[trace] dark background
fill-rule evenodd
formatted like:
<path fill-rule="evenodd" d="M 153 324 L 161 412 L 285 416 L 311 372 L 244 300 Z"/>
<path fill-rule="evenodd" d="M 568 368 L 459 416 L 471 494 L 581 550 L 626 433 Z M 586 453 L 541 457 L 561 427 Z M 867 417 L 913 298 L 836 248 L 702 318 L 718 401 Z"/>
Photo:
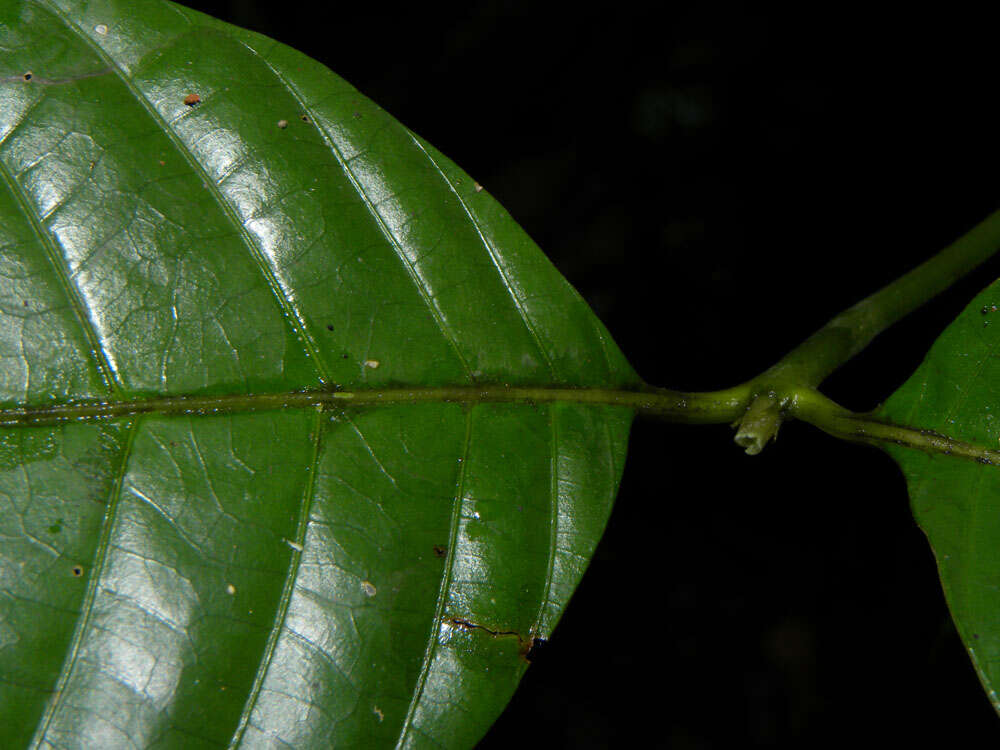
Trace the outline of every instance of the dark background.
<path fill-rule="evenodd" d="M 476 1 L 417 5 L 222 0 L 186 4 L 277 38 L 319 59 L 457 161 L 505 205 L 591 304 L 642 376 L 652 384 L 700 390 L 731 386 L 760 372 L 833 315 L 938 250 L 998 206 L 1000 52 L 985 18 L 808 6 L 809 14 L 700 2 L 655 5 L 621 2 L 590 10 L 535 2 Z M 790 424 L 760 457 L 741 455 L 726 427 L 683 427 L 638 420 L 616 509 L 590 570 L 556 631 L 482 748 L 660 747 L 681 750 L 739 747 L 815 747 L 906 742 L 962 748 L 1000 739 L 1000 727 L 948 618 L 929 548 L 910 516 L 904 481 L 895 465 L 879 451 L 840 443 L 805 425 Z M 889 332 L 828 382 L 823 390 L 849 408 L 870 409 L 904 382 L 943 327 L 1000 269 L 995 262 Z"/>

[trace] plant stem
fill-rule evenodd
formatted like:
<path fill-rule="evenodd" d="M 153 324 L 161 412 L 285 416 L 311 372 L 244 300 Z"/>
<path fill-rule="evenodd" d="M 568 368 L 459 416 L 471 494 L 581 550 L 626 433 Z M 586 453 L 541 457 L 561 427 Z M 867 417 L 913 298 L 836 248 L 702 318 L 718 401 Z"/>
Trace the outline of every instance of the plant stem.
<path fill-rule="evenodd" d="M 559 402 L 622 407 L 675 422 L 694 424 L 738 423 L 736 441 L 750 454 L 759 453 L 789 415 L 846 440 L 874 444 L 891 443 L 1000 465 L 1000 452 L 966 443 L 933 432 L 894 425 L 844 409 L 814 390 L 831 372 L 862 350 L 880 332 L 940 292 L 991 256 L 1000 246 L 1000 210 L 932 258 L 837 316 L 759 377 L 729 389 L 712 392 L 682 392 L 645 386 L 637 389 L 509 386 L 505 384 L 348 390 L 334 390 L 202 396 L 168 396 L 23 407 L 0 408 L 0 427 L 41 426 L 69 422 L 113 419 L 148 414 L 198 415 L 225 414 L 292 408 L 321 408 L 333 411 L 382 405 L 428 403 L 518 403 L 528 405 Z"/>
<path fill-rule="evenodd" d="M 768 441 L 776 437 L 778 430 L 783 419 L 782 407 L 773 393 L 766 393 L 754 398 L 737 424 L 737 433 L 734 439 L 737 444 L 744 448 L 748 455 L 755 455 L 760 453 Z"/>
<path fill-rule="evenodd" d="M 845 409 L 813 389 L 806 389 L 793 396 L 786 410 L 790 415 L 815 426 L 831 435 L 845 440 L 884 447 L 888 444 L 903 446 L 934 454 L 940 454 L 973 460 L 985 464 L 1000 466 L 1000 451 L 958 440 L 931 430 L 919 429 L 892 424 L 875 418 L 868 414 L 855 413 Z"/>
<path fill-rule="evenodd" d="M 752 394 L 744 414 L 737 422 L 738 430 L 735 439 L 751 455 L 758 453 L 776 433 L 785 415 L 793 414 L 805 420 L 810 411 L 796 413 L 795 403 L 812 403 L 813 396 L 822 398 L 814 389 L 833 372 L 864 349 L 878 334 L 941 292 L 992 256 L 1000 247 L 1000 211 L 996 211 L 937 254 L 883 288 L 836 316 L 766 371 L 746 384 Z M 840 417 L 826 419 L 821 429 L 846 438 L 848 427 L 863 418 L 838 407 Z M 882 433 L 882 427 L 872 424 L 872 435 Z"/>
<path fill-rule="evenodd" d="M 992 256 L 1000 247 L 1000 211 L 997 211 L 937 254 L 875 293 L 836 316 L 754 381 L 764 382 L 773 380 L 807 386 L 817 386 L 838 368 L 861 351 L 881 332 L 941 292 Z"/>
<path fill-rule="evenodd" d="M 781 398 L 769 393 L 755 399 L 748 385 L 716 392 L 688 393 L 652 388 L 642 389 L 523 387 L 500 385 L 470 386 L 235 394 L 212 396 L 176 396 L 0 409 L 0 428 L 46 426 L 70 422 L 101 421 L 145 415 L 220 415 L 297 408 L 323 408 L 334 414 L 345 410 L 380 406 L 431 403 L 479 404 L 486 403 L 506 403 L 527 405 L 558 403 L 624 407 L 641 414 L 680 423 L 697 424 L 720 424 L 743 418 L 743 425 L 737 438 L 750 454 L 759 451 L 785 417 L 795 417 L 841 439 L 877 445 L 889 443 L 1000 465 L 1000 452 L 963 442 L 933 432 L 894 425 L 844 409 L 812 388 L 803 387 L 781 393 Z"/>

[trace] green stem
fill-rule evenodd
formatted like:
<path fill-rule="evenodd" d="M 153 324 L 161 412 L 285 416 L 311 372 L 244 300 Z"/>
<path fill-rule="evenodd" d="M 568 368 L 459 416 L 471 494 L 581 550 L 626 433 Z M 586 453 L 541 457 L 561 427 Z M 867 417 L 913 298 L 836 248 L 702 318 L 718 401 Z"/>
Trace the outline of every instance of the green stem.
<path fill-rule="evenodd" d="M 594 388 L 525 387 L 496 384 L 456 386 L 185 396 L 165 396 L 111 401 L 0 408 L 0 427 L 30 426 L 119 418 L 147 414 L 174 415 L 223 414 L 293 408 L 322 408 L 334 411 L 382 405 L 436 402 L 469 404 L 486 403 L 540 404 L 561 402 L 622 407 L 675 422 L 699 424 L 738 422 L 737 442 L 751 454 L 759 453 L 789 415 L 843 439 L 867 443 L 893 443 L 1000 465 L 1000 452 L 965 443 L 940 434 L 890 424 L 846 410 L 818 393 L 814 388 L 834 370 L 863 349 L 880 332 L 989 258 L 1000 245 L 1000 210 L 937 255 L 836 317 L 760 376 L 739 386 L 716 392 L 688 393 L 650 387 L 632 389 Z"/>
<path fill-rule="evenodd" d="M 768 441 L 776 437 L 779 428 L 783 419 L 782 407 L 774 393 L 765 393 L 760 395 L 752 400 L 744 413 L 737 423 L 737 432 L 734 439 L 737 444 L 744 448 L 748 455 L 755 455 L 760 453 Z"/>
<path fill-rule="evenodd" d="M 758 378 L 759 382 L 776 381 L 816 387 L 838 368 L 861 351 L 881 332 L 944 290 L 992 256 L 1000 247 L 1000 210 L 992 214 L 967 233 L 934 256 L 883 288 L 835 317 Z"/>
<path fill-rule="evenodd" d="M 738 420 L 736 442 L 753 456 L 776 434 L 784 416 L 795 413 L 794 400 L 808 394 L 820 395 L 814 389 L 839 367 L 862 351 L 878 334 L 944 290 L 992 256 L 1000 246 L 1000 211 L 997 211 L 937 254 L 883 288 L 836 316 L 773 366 L 746 384 L 752 394 L 745 414 Z M 882 428 L 872 424 L 873 435 Z M 844 438 L 846 432 L 836 433 Z M 843 409 L 841 414 L 852 414 Z"/>
<path fill-rule="evenodd" d="M 961 441 L 931 430 L 911 428 L 882 421 L 869 414 L 854 413 L 841 407 L 813 389 L 804 389 L 793 396 L 786 409 L 788 414 L 815 426 L 833 436 L 849 441 L 879 446 L 894 445 L 909 447 L 926 452 L 946 455 L 973 460 L 985 464 L 1000 466 L 1000 451 Z"/>
<path fill-rule="evenodd" d="M 217 415 L 297 408 L 325 408 L 332 412 L 377 406 L 429 403 L 479 404 L 484 403 L 510 403 L 528 405 L 562 403 L 624 407 L 641 414 L 680 423 L 697 424 L 720 424 L 743 418 L 744 446 L 752 453 L 763 447 L 762 435 L 771 436 L 783 418 L 795 417 L 842 439 L 871 444 L 896 444 L 1000 465 L 1000 452 L 962 442 L 934 432 L 894 425 L 844 409 L 810 387 L 785 391 L 780 399 L 769 393 L 753 401 L 749 385 L 717 392 L 689 393 L 651 388 L 639 390 L 596 388 L 562 388 L 485 385 L 477 387 L 439 387 L 190 396 L 153 397 L 118 401 L 63 404 L 36 407 L 0 409 L 0 427 L 44 426 L 69 422 L 106 420 L 144 415 Z"/>

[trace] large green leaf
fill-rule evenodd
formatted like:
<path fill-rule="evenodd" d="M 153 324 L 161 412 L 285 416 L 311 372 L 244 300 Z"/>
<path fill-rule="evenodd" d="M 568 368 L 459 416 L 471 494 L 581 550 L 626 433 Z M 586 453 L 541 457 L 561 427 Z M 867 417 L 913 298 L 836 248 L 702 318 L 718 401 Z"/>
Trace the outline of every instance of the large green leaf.
<path fill-rule="evenodd" d="M 933 548 L 948 604 L 959 632 L 993 704 L 1000 711 L 997 689 L 1000 684 L 1000 544 L 1000 467 L 901 447 L 889 448 L 907 478 L 913 513 Z M 1000 281 L 980 293 L 937 340 L 917 372 L 879 409 L 879 415 L 892 421 L 934 431 L 995 450 L 1000 438 L 1000 317 Z"/>
<path fill-rule="evenodd" d="M 505 705 L 525 668 L 528 647 L 553 629 L 605 526 L 622 466 L 631 411 L 568 401 L 556 404 L 451 402 L 446 386 L 636 385 L 639 381 L 594 315 L 502 208 L 451 162 L 325 68 L 280 44 L 160 0 L 0 0 L 0 417 L 31 416 L 33 408 L 70 403 L 60 424 L 6 426 L 0 437 L 0 747 L 464 747 L 473 744 Z M 336 390 L 349 394 L 396 393 L 392 405 L 343 409 L 316 395 Z M 406 388 L 420 386 L 422 400 L 409 403 Z M 82 418 L 86 410 L 115 417 Z"/>

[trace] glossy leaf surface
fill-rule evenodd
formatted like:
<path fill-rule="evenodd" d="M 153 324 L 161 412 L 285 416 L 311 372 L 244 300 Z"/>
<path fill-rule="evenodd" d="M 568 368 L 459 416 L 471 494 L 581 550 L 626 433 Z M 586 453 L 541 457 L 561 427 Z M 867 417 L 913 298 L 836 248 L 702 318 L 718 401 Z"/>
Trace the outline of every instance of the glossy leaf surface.
<path fill-rule="evenodd" d="M 578 404 L 401 403 L 364 409 L 255 408 L 221 415 L 166 413 L 0 430 L 0 745 L 7 747 L 468 747 L 504 707 L 526 666 L 525 652 L 553 629 L 603 530 L 621 472 L 631 411 Z M 454 164 L 326 69 L 287 47 L 163 1 L 0 1 L 0 405 L 7 410 L 49 404 L 150 398 L 466 385 L 634 385 L 639 381 L 591 311 L 501 207 Z"/>
<path fill-rule="evenodd" d="M 1000 710 L 997 688 L 1000 684 L 1000 479 L 1000 467 L 938 454 L 927 454 L 908 448 L 892 447 L 888 450 L 900 465 L 907 480 L 914 516 L 931 543 L 952 617 L 992 703 Z M 880 415 L 894 422 L 928 429 L 995 450 L 1000 439 L 1000 359 L 995 355 L 1000 347 L 1000 283 L 995 283 L 978 295 L 939 338 L 916 373 L 880 408 Z"/>

